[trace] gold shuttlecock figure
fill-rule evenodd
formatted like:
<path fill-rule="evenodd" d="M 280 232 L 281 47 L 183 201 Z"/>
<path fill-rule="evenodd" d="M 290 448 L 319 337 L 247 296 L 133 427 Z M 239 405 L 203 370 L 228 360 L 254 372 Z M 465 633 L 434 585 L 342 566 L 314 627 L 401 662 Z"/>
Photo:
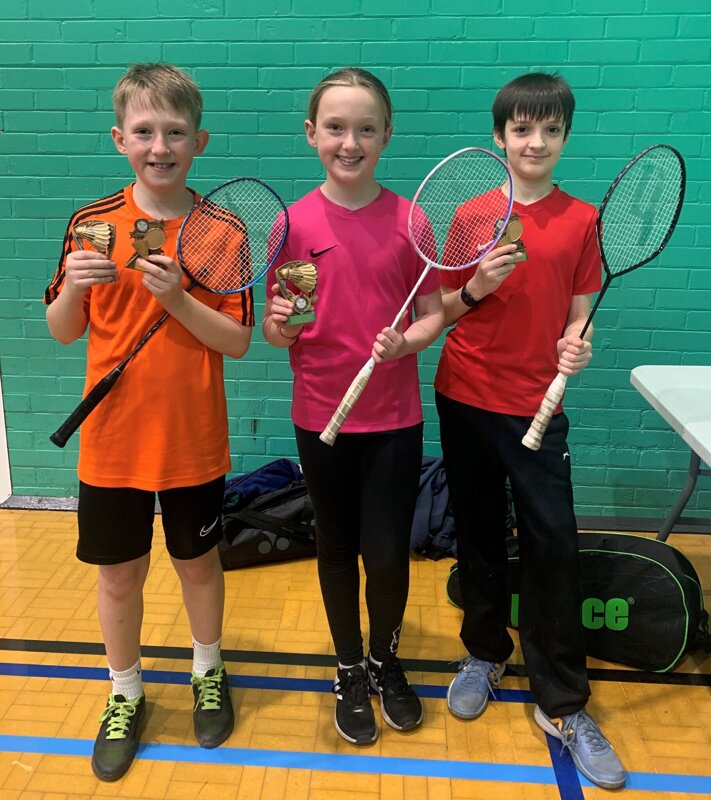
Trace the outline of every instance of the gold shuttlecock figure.
<path fill-rule="evenodd" d="M 313 298 L 317 284 L 317 268 L 315 264 L 305 261 L 292 261 L 283 265 L 276 270 L 276 276 L 281 295 L 293 303 L 295 313 L 289 317 L 289 324 L 299 324 L 315 321 L 315 314 L 313 310 Z M 290 290 L 289 284 L 296 288 L 297 292 Z"/>
<path fill-rule="evenodd" d="M 113 224 L 99 220 L 88 220 L 74 226 L 71 232 L 73 240 L 78 249 L 84 250 L 86 243 L 90 244 L 97 252 L 104 254 L 111 258 L 115 244 L 116 238 L 116 230 Z"/>

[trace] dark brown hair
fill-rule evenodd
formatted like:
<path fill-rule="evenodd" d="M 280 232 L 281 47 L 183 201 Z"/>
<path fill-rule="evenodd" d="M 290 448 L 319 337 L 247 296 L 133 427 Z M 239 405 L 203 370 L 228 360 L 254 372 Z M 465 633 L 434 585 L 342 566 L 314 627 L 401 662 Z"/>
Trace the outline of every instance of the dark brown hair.
<path fill-rule="evenodd" d="M 570 132 L 575 105 L 575 101 L 570 87 L 566 80 L 557 73 L 552 74 L 542 73 L 531 73 L 522 75 L 511 81 L 499 90 L 492 106 L 493 124 L 494 131 L 503 137 L 507 121 L 522 118 L 537 121 L 553 118 L 562 120 L 566 138 Z"/>

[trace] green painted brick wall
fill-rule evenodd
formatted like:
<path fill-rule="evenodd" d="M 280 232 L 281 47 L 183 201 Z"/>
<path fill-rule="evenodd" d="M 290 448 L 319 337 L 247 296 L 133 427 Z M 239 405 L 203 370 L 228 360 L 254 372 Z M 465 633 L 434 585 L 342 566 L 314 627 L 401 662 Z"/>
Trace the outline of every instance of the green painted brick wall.
<path fill-rule="evenodd" d="M 77 206 L 115 190 L 130 180 L 127 162 L 115 152 L 109 136 L 112 87 L 129 62 L 155 60 L 174 62 L 192 73 L 205 94 L 205 124 L 213 133 L 207 152 L 195 163 L 191 184 L 202 190 L 238 174 L 266 179 L 291 203 L 321 180 L 321 166 L 301 134 L 311 86 L 334 67 L 355 63 L 375 71 L 391 90 L 396 110 L 394 138 L 379 167 L 379 179 L 410 197 L 425 174 L 442 157 L 465 145 L 491 147 L 489 108 L 498 87 L 529 69 L 560 70 L 573 85 L 578 103 L 572 136 L 556 176 L 564 189 L 596 204 L 627 159 L 648 144 L 662 141 L 677 146 L 686 157 L 689 177 L 685 207 L 672 243 L 655 263 L 619 280 L 611 289 L 596 320 L 595 357 L 587 371 L 571 381 L 567 399 L 578 513 L 594 515 L 661 517 L 673 503 L 685 476 L 689 452 L 629 383 L 629 370 L 640 364 L 711 364 L 711 138 L 709 43 L 711 15 L 698 0 L 380 0 L 277 0 L 265 3 L 224 0 L 5 0 L 0 9 L 3 37 L 0 62 L 0 357 L 13 487 L 15 494 L 63 496 L 76 493 L 76 437 L 63 451 L 52 447 L 47 436 L 74 406 L 83 388 L 85 341 L 61 347 L 48 336 L 40 297 L 55 267 L 66 220 Z M 234 471 L 246 471 L 280 456 L 296 456 L 289 417 L 291 377 L 285 354 L 267 346 L 257 332 L 246 359 L 225 364 Z M 439 453 L 432 385 L 440 344 L 420 355 L 427 453 Z M 687 509 L 691 516 L 711 514 L 711 491 L 703 478 Z"/>

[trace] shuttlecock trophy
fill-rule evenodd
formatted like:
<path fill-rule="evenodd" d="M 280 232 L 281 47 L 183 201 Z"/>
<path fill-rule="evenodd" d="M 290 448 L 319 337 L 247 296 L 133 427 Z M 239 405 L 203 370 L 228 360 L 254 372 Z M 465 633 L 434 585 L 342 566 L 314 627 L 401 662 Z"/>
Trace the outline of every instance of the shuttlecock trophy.
<path fill-rule="evenodd" d="M 116 240 L 116 230 L 114 225 L 101 220 L 88 220 L 84 222 L 76 224 L 72 229 L 71 234 L 76 247 L 80 250 L 84 250 L 87 243 L 96 251 L 106 255 L 111 259 Z"/>
<path fill-rule="evenodd" d="M 305 261 L 291 261 L 279 267 L 276 271 L 276 278 L 282 296 L 293 303 L 294 312 L 288 319 L 287 324 L 292 325 L 309 323 L 315 321 L 315 313 L 313 307 L 313 299 L 317 283 L 317 268 L 315 264 Z"/>

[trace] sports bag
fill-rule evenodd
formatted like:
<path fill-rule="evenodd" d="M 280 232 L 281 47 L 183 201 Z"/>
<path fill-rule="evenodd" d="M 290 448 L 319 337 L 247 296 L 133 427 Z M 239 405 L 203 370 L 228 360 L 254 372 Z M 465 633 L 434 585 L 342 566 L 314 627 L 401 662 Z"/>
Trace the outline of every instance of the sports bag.
<path fill-rule="evenodd" d="M 580 537 L 580 561 L 582 596 L 581 616 L 585 634 L 587 655 L 648 671 L 663 672 L 673 669 L 687 652 L 703 649 L 711 652 L 711 639 L 708 628 L 708 613 L 704 608 L 699 578 L 693 566 L 683 554 L 665 542 L 631 534 L 613 533 L 582 533 Z M 520 579 L 518 547 L 514 536 L 507 540 L 509 556 L 508 584 L 510 601 L 509 625 L 518 628 L 518 588 Z M 455 564 L 447 580 L 447 593 L 451 602 L 461 608 L 461 591 Z"/>
<path fill-rule="evenodd" d="M 230 570 L 255 565 L 316 556 L 314 511 L 299 466 L 288 459 L 279 459 L 254 471 L 230 480 L 226 483 L 222 522 L 223 537 L 218 546 L 218 550 L 223 569 Z"/>
<path fill-rule="evenodd" d="M 298 464 L 286 458 L 281 458 L 262 466 L 255 470 L 231 478 L 226 481 L 224 493 L 224 509 L 228 510 L 243 507 L 259 496 L 274 490 L 283 488 L 294 482 L 303 480 L 303 475 Z"/>

